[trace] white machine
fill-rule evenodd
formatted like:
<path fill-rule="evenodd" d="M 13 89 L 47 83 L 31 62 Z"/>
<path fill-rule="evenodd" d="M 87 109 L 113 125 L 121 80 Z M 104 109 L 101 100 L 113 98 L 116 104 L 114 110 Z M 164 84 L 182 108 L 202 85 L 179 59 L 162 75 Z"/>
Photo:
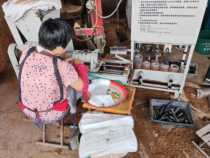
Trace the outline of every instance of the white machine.
<path fill-rule="evenodd" d="M 139 87 L 148 89 L 164 91 L 174 93 L 176 98 L 179 97 L 182 92 L 188 72 L 194 50 L 202 21 L 207 4 L 207 0 L 189 1 L 175 1 L 171 0 L 165 1 L 154 1 L 136 0 L 132 0 L 132 23 L 131 30 L 132 34 L 131 41 L 131 50 L 133 65 L 133 70 L 132 79 L 130 83 L 131 86 Z"/>
<path fill-rule="evenodd" d="M 102 50 L 98 49 L 94 50 L 95 51 L 85 50 L 76 50 L 71 54 L 71 58 L 74 59 L 79 59 L 89 66 L 89 73 L 90 79 L 101 78 L 112 80 L 116 80 L 126 84 L 128 83 L 128 80 L 131 69 L 131 65 L 132 65 L 131 61 L 127 54 L 130 53 L 130 49 L 129 49 L 125 47 L 111 47 L 110 50 L 110 55 L 107 57 L 103 58 L 101 57 L 102 53 Z"/>
<path fill-rule="evenodd" d="M 195 46 L 204 14 L 207 4 L 207 0 L 201 1 L 156 1 L 132 0 L 132 9 L 131 44 L 131 60 L 126 60 L 120 56 L 124 53 L 122 48 L 110 48 L 110 54 L 115 56 L 116 60 L 103 60 L 100 68 L 97 73 L 92 74 L 96 77 L 99 77 L 122 81 L 123 83 L 127 83 L 131 86 L 174 93 L 176 98 L 180 96 L 182 92 L 188 72 Z M 191 28 L 189 29 L 183 29 L 185 28 Z M 131 78 L 128 78 L 130 74 Z M 130 63 L 132 67 L 129 66 Z"/>
<path fill-rule="evenodd" d="M 125 47 L 111 47 L 110 50 L 110 54 L 109 56 L 105 58 L 101 58 L 98 62 L 99 62 L 97 71 L 89 73 L 92 78 L 101 78 L 119 81 L 125 84 L 127 84 L 129 80 L 129 76 L 131 71 L 132 65 L 132 63 L 130 59 L 128 54 L 130 54 L 130 49 L 129 49 Z"/>
<path fill-rule="evenodd" d="M 90 73 L 90 77 L 94 79 L 95 78 L 100 78 L 112 80 L 118 81 L 124 83 L 122 84 L 127 84 L 128 82 L 130 72 L 131 68 L 131 64 L 125 63 L 123 61 L 119 60 L 102 60 L 100 66 L 99 64 L 99 68 L 97 72 L 92 72 Z"/>
<path fill-rule="evenodd" d="M 85 51 L 77 50 L 73 51 L 73 53 L 71 55 L 72 59 L 79 59 L 88 65 L 89 65 L 90 71 L 91 72 L 96 72 L 98 69 L 99 63 L 100 65 L 99 61 L 99 57 L 100 51 L 101 50 L 97 49 L 93 51 Z"/>

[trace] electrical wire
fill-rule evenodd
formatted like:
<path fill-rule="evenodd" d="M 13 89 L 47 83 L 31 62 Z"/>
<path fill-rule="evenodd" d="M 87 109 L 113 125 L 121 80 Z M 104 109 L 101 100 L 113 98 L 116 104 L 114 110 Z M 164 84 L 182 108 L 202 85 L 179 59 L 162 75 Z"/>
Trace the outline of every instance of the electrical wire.
<path fill-rule="evenodd" d="M 116 7 L 113 11 L 113 12 L 106 16 L 98 15 L 100 18 L 105 19 L 111 18 L 117 11 L 119 8 L 123 0 L 119 0 L 119 1 Z"/>

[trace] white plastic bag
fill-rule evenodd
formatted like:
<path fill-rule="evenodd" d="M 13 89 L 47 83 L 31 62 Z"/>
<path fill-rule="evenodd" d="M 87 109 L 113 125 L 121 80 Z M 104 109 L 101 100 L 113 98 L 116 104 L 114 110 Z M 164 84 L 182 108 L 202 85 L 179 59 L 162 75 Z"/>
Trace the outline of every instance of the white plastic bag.
<path fill-rule="evenodd" d="M 94 157 L 98 157 L 110 155 L 114 154 L 121 154 L 125 155 L 129 152 L 133 152 L 137 151 L 138 145 L 137 140 L 133 131 L 134 123 L 133 118 L 130 116 L 119 115 L 109 114 L 94 112 L 88 112 L 83 115 L 81 120 L 79 124 L 80 131 L 82 134 L 79 147 L 79 154 L 80 158 Z"/>
<path fill-rule="evenodd" d="M 82 134 L 85 133 L 93 131 L 107 128 L 122 127 L 128 127 L 132 129 L 134 126 L 134 122 L 132 117 L 130 116 L 120 115 L 110 114 L 89 112 L 84 114 L 83 114 L 82 118 L 79 124 L 80 131 Z"/>
<path fill-rule="evenodd" d="M 41 10 L 46 11 L 55 7 L 57 9 L 61 9 L 62 7 L 61 1 L 59 0 L 42 0 L 36 1 L 32 0 L 24 1 L 18 3 L 15 1 L 11 1 L 11 0 L 3 3 L 2 8 L 4 12 L 5 16 L 9 17 L 13 19 L 13 21 L 17 21 L 18 20 L 28 11 L 33 9 L 36 10 Z"/>
<path fill-rule="evenodd" d="M 131 152 L 136 152 L 138 144 L 134 133 L 131 127 L 117 127 L 115 128 L 109 128 L 101 130 L 97 130 L 83 134 L 80 141 L 79 152 L 79 154 L 80 158 L 94 157 L 98 157 L 113 154 L 119 154 Z"/>

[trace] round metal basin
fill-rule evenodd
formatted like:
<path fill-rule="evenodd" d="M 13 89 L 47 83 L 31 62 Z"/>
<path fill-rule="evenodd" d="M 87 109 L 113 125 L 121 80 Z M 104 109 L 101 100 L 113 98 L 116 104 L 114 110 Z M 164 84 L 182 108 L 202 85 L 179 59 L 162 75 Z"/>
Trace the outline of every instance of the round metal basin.
<path fill-rule="evenodd" d="M 89 87 L 90 98 L 88 102 L 92 105 L 93 105 L 97 107 L 111 107 L 119 104 L 127 98 L 128 94 L 126 87 L 116 82 L 104 79 L 95 79 L 97 80 L 93 80 Z"/>

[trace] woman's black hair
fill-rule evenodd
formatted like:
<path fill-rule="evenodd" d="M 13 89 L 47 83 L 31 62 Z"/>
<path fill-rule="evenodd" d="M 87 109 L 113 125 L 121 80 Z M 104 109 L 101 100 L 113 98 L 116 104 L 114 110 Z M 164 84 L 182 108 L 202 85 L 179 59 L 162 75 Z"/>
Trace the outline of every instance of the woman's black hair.
<path fill-rule="evenodd" d="M 66 48 L 67 45 L 71 39 L 71 28 L 69 24 L 65 21 L 57 18 L 58 19 L 51 19 L 51 18 L 42 23 L 42 24 L 39 30 L 39 45 L 40 45 L 46 49 L 51 50 L 55 49 L 57 47 L 61 46 L 62 48 Z"/>

